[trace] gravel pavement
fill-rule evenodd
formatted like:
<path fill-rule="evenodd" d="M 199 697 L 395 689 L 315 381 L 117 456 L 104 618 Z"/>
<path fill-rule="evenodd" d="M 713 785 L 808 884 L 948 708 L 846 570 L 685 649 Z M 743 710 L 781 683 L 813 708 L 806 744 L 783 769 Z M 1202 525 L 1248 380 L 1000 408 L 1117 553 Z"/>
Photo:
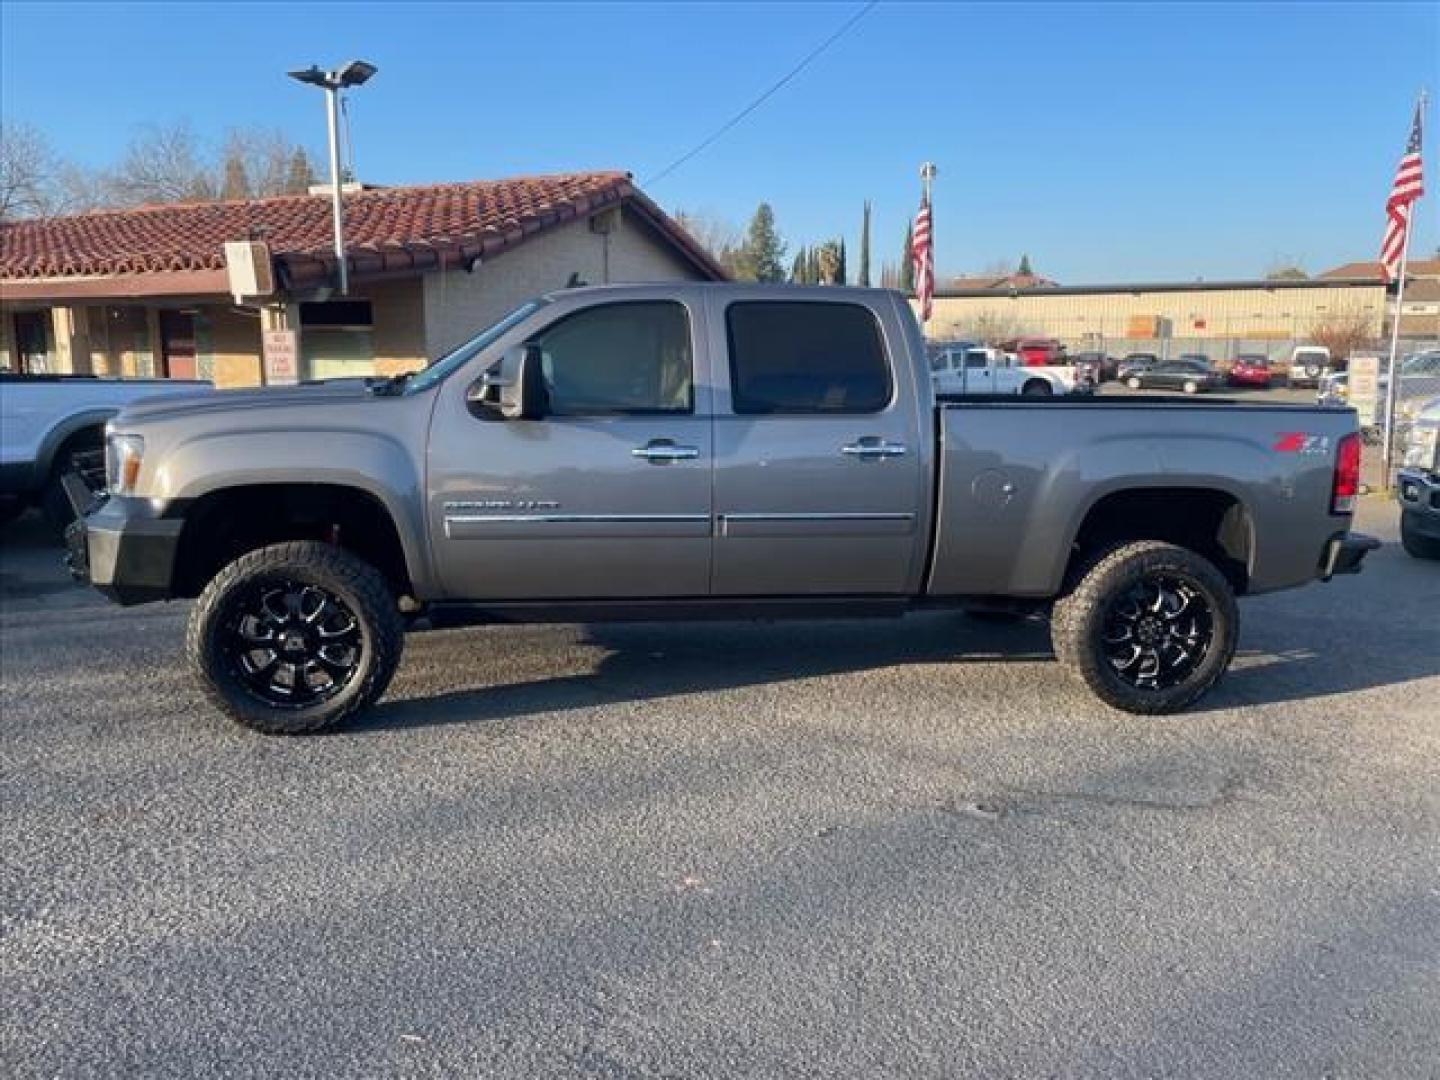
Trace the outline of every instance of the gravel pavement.
<path fill-rule="evenodd" d="M 1393 506 L 1367 499 L 1359 526 L 1389 540 L 1361 576 L 1242 603 L 1241 658 L 1210 698 L 1188 715 L 1148 721 L 1102 707 L 1054 663 L 1042 624 L 990 627 L 947 613 L 880 622 L 506 627 L 415 634 L 387 699 L 365 723 L 333 735 L 291 741 L 250 735 L 208 710 L 179 660 L 186 603 L 122 610 L 64 579 L 33 521 L 12 527 L 0 548 L 0 1069 L 8 1077 L 1366 1077 L 1440 1077 L 1440 568 L 1398 550 Z"/>

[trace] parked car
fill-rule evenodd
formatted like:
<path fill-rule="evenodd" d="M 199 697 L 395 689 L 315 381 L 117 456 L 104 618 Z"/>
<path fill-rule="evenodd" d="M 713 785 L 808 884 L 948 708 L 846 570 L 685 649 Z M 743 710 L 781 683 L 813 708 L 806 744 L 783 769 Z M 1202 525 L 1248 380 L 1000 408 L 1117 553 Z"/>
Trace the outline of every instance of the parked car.
<path fill-rule="evenodd" d="M 1073 364 L 1082 375 L 1097 386 L 1116 377 L 1117 368 L 1119 363 L 1118 359 L 1101 351 L 1083 351 L 1073 356 Z"/>
<path fill-rule="evenodd" d="M 33 505 L 39 505 L 55 525 L 63 527 L 74 517 L 59 478 L 71 470 L 96 488 L 104 484 L 103 446 L 105 423 L 126 404 L 154 395 L 210 386 L 206 383 L 164 379 L 120 379 L 70 375 L 6 373 L 0 373 L 0 522 L 6 521 Z"/>
<path fill-rule="evenodd" d="M 1401 538 L 1404 549 L 1415 558 L 1440 560 L 1440 395 L 1424 403 L 1410 423 L 1403 444 L 1402 463 L 1396 478 L 1395 490 L 1401 510 Z"/>
<path fill-rule="evenodd" d="M 1349 410 L 1058 397 L 936 401 L 920 330 L 903 295 L 883 290 L 678 283 L 564 289 L 530 302 L 422 372 L 374 383 L 226 392 L 132 405 L 112 422 L 108 445 L 110 495 L 68 531 L 74 569 L 123 605 L 194 596 L 187 641 L 190 668 L 210 701 L 241 724 L 270 733 L 311 733 L 349 718 L 383 694 L 400 658 L 407 621 L 435 625 L 511 621 L 894 615 L 934 607 L 1049 614 L 1056 654 L 1106 703 L 1141 714 L 1171 714 L 1201 697 L 1225 671 L 1236 648 L 1239 594 L 1265 593 L 1356 570 L 1378 542 L 1349 531 L 1359 480 L 1359 438 Z"/>
<path fill-rule="evenodd" d="M 1297 346 L 1292 350 L 1288 370 L 1289 386 L 1306 388 L 1318 386 L 1322 377 L 1331 367 L 1331 355 L 1327 346 Z"/>
<path fill-rule="evenodd" d="M 1181 390 L 1189 395 L 1218 388 L 1223 385 L 1223 377 L 1208 365 L 1191 360 L 1178 359 L 1156 365 L 1144 370 L 1131 373 L 1125 380 L 1127 385 L 1133 389 L 1150 388 Z"/>
<path fill-rule="evenodd" d="M 931 352 L 931 375 L 937 395 L 992 394 L 1019 394 L 1027 396 L 1041 396 L 1066 394 L 1089 388 L 1080 386 L 1075 369 L 1018 366 L 999 350 L 972 343 L 961 342 L 939 346 Z"/>
<path fill-rule="evenodd" d="M 1203 353 L 1182 353 L 1175 357 L 1175 362 L 1196 364 L 1213 370 L 1213 364 L 1209 356 Z"/>
<path fill-rule="evenodd" d="M 1129 353 L 1119 363 L 1117 367 L 1117 378 L 1123 381 L 1132 375 L 1146 370 L 1160 362 L 1159 355 L 1151 353 Z"/>
<path fill-rule="evenodd" d="M 1266 389 L 1271 386 L 1272 378 L 1269 359 L 1265 354 L 1240 354 L 1232 359 L 1227 376 L 1227 381 L 1230 386 Z"/>

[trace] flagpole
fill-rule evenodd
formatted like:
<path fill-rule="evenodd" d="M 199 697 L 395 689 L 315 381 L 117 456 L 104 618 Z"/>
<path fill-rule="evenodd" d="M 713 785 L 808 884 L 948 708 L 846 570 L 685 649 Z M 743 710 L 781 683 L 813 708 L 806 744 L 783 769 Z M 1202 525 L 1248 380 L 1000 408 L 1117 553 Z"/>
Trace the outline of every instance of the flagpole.
<path fill-rule="evenodd" d="M 1405 207 L 1411 218 L 1406 225 L 1398 274 L 1396 296 L 1387 369 L 1387 385 L 1382 430 L 1382 491 L 1389 491 L 1392 484 L 1394 416 L 1398 386 L 1396 376 L 1397 358 L 1405 288 L 1407 275 L 1410 240 L 1418 220 L 1417 199 Z M 1422 127 L 1427 95 L 1423 89 L 1418 98 L 1417 107 Z"/>
<path fill-rule="evenodd" d="M 930 208 L 930 239 L 929 244 L 931 267 L 931 276 L 930 289 L 933 295 L 934 285 L 933 276 L 935 227 L 933 206 L 931 202 L 932 181 L 938 170 L 934 163 L 928 161 L 922 164 L 920 171 L 922 182 L 922 193 L 923 203 Z M 929 319 L 924 317 L 922 308 L 921 329 L 923 338 L 926 334 Z"/>

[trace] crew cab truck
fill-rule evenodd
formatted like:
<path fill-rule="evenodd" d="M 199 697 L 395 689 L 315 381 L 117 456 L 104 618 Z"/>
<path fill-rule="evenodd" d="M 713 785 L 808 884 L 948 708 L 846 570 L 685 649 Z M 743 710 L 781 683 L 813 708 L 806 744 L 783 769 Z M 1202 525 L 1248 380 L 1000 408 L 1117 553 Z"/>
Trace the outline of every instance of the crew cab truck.
<path fill-rule="evenodd" d="M 98 488 L 103 482 L 103 444 L 105 423 L 127 403 L 141 398 L 210 385 L 205 382 L 138 378 L 100 378 L 84 375 L 23 374 L 0 372 L 0 524 L 36 504 L 57 527 L 64 528 L 72 518 L 72 509 L 60 483 L 63 474 L 74 471 Z"/>
<path fill-rule="evenodd" d="M 1238 595 L 1269 592 L 1356 570 L 1375 541 L 1349 531 L 1360 460 L 1351 410 L 1154 400 L 935 396 L 922 337 L 902 295 L 886 290 L 673 283 L 568 289 L 531 301 L 420 373 L 370 383 L 206 394 L 130 407 L 109 425 L 109 495 L 70 530 L 74 567 L 120 604 L 199 596 L 189 619 L 188 660 L 213 703 L 239 722 L 264 732 L 301 734 L 336 724 L 378 699 L 397 667 L 406 625 L 528 621 L 897 615 L 927 606 L 1050 616 L 1056 653 L 1107 703 L 1138 713 L 1172 713 L 1198 699 L 1224 672 L 1236 647 Z"/>

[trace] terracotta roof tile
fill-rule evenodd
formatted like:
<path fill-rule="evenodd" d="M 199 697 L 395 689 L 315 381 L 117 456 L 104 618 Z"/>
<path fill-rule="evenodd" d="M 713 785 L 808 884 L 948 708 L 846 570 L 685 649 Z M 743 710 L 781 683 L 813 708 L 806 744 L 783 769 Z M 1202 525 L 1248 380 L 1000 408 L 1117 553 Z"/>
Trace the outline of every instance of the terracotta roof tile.
<path fill-rule="evenodd" d="M 228 240 L 265 239 L 282 270 L 298 280 L 322 277 L 333 262 L 329 196 L 295 195 L 252 200 L 160 205 L 58 218 L 16 221 L 0 225 L 0 278 L 15 280 L 224 269 L 223 244 Z M 700 246 L 635 187 L 626 172 L 610 171 L 510 178 L 502 180 L 369 189 L 344 196 L 347 255 L 359 265 L 424 268 L 500 252 L 545 229 L 626 200 L 710 276 L 725 276 Z"/>
<path fill-rule="evenodd" d="M 1345 264 L 1322 273 L 1318 277 L 1325 279 L 1380 279 L 1381 273 L 1379 261 L 1366 262 L 1362 261 Z M 1408 265 L 1409 275 L 1429 277 L 1440 276 L 1440 259 L 1412 259 Z"/>

